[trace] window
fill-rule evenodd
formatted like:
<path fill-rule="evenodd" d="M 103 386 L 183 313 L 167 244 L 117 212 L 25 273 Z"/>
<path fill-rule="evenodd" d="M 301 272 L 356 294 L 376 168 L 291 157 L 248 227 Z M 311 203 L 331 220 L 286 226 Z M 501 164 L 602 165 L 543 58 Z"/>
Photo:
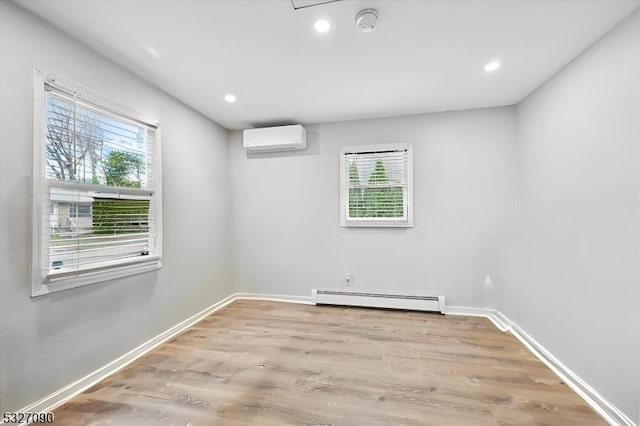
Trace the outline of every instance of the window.
<path fill-rule="evenodd" d="M 33 219 L 34 239 L 32 270 L 32 296 L 94 283 L 160 268 L 161 252 L 159 129 L 155 124 L 112 103 L 96 93 L 56 75 L 48 75 L 36 70 L 34 81 L 34 146 Z"/>
<path fill-rule="evenodd" d="M 91 203 L 84 203 L 80 204 L 74 203 L 69 204 L 69 217 L 73 218 L 86 217 L 92 217 L 91 208 Z"/>
<path fill-rule="evenodd" d="M 412 151 L 409 144 L 383 144 L 381 145 L 345 147 L 341 151 L 341 226 L 398 227 L 413 227 L 412 200 Z"/>

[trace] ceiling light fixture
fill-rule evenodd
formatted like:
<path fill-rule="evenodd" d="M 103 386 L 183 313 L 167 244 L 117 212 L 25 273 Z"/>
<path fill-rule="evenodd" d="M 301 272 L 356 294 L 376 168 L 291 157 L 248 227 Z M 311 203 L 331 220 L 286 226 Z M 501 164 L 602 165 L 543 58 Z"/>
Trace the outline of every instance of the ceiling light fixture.
<path fill-rule="evenodd" d="M 485 65 L 484 70 L 487 72 L 492 72 L 496 70 L 501 66 L 500 62 L 496 61 L 492 61 Z"/>
<path fill-rule="evenodd" d="M 236 100 L 236 96 L 232 94 L 226 94 L 224 98 L 226 102 L 230 103 L 234 103 Z"/>
<path fill-rule="evenodd" d="M 368 33 L 373 31 L 375 27 L 379 14 L 377 10 L 369 8 L 370 9 L 363 9 L 357 14 L 355 19 L 356 25 L 359 31 L 364 33 Z"/>
<path fill-rule="evenodd" d="M 326 20 L 322 19 L 315 21 L 314 27 L 317 32 L 323 33 L 328 32 L 331 26 L 329 22 Z"/>

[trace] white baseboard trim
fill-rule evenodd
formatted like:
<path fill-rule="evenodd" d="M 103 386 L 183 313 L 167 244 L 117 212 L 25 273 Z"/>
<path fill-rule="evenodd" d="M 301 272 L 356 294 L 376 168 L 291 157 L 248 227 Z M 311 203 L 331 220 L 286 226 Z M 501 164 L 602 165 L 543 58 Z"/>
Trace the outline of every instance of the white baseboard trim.
<path fill-rule="evenodd" d="M 499 330 L 505 332 L 510 330 L 512 326 L 511 322 L 508 318 L 498 311 L 491 309 L 454 306 L 447 306 L 445 314 L 450 315 L 475 316 L 488 318 Z"/>
<path fill-rule="evenodd" d="M 209 315 L 223 308 L 236 300 L 263 300 L 314 305 L 312 297 L 250 293 L 235 293 L 174 326 L 99 369 L 76 381 L 48 395 L 36 402 L 18 411 L 21 412 L 47 412 L 53 410 L 107 377 L 121 370 L 131 363 L 184 331 Z M 492 309 L 454 306 L 446 306 L 446 315 L 458 315 L 486 317 L 500 330 L 504 332 L 509 331 L 528 349 L 566 383 L 573 390 L 581 397 L 600 415 L 613 426 L 637 426 L 634 422 L 557 359 L 547 350 L 524 331 L 500 312 Z"/>
<path fill-rule="evenodd" d="M 486 317 L 501 331 L 505 332 L 509 331 L 531 352 L 548 367 L 606 421 L 613 426 L 637 426 L 634 422 L 583 380 L 555 357 L 545 348 L 515 323 L 499 311 L 491 309 L 454 306 L 449 306 L 446 311 L 447 315 L 458 315 Z"/>
<path fill-rule="evenodd" d="M 118 372 L 136 360 L 194 325 L 209 315 L 221 309 L 236 300 L 263 300 L 307 304 L 313 304 L 311 297 L 246 293 L 235 293 L 218 302 L 156 336 L 113 361 L 80 379 L 42 398 L 38 401 L 23 408 L 17 412 L 49 412 L 108 377 Z M 0 424 L 4 423 L 0 418 Z"/>
<path fill-rule="evenodd" d="M 518 326 L 514 322 L 510 331 L 522 344 L 548 367 L 570 387 L 575 392 L 581 397 L 602 417 L 612 426 L 637 426 L 634 422 L 614 405 L 606 399 L 554 356 L 550 352 Z"/>
<path fill-rule="evenodd" d="M 233 296 L 235 300 L 264 300 L 269 301 L 284 302 L 306 304 L 314 305 L 312 297 L 300 296 L 282 295 L 278 295 L 255 293 L 235 293 Z"/>
<path fill-rule="evenodd" d="M 182 332 L 212 313 L 221 309 L 236 299 L 233 294 L 174 326 L 140 345 L 132 350 L 95 371 L 72 383 L 46 396 L 40 400 L 18 411 L 21 412 L 48 412 L 53 410 L 84 391 L 98 383 L 107 377 L 121 370 L 139 358 Z"/>

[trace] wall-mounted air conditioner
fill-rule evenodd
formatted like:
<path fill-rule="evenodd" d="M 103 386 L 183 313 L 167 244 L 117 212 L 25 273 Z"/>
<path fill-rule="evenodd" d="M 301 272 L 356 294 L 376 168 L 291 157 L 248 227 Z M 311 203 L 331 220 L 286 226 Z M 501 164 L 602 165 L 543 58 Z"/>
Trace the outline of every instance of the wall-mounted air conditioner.
<path fill-rule="evenodd" d="M 288 125 L 284 126 L 250 129 L 244 130 L 243 135 L 243 145 L 247 152 L 262 152 L 285 151 L 307 149 L 306 129 L 301 125 Z"/>

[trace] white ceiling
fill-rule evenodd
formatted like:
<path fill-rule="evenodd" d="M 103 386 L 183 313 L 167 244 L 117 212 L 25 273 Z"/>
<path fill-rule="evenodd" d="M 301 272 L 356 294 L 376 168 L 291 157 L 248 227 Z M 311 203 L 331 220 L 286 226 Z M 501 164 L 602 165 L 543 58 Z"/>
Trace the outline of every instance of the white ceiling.
<path fill-rule="evenodd" d="M 295 10 L 290 0 L 111 0 L 16 0 L 20 4 L 181 100 L 223 126 L 234 129 L 276 124 L 325 122 L 514 104 L 523 98 L 638 7 L 640 0 L 413 0 L 343 0 Z M 358 33 L 353 20 L 360 9 L 377 8 L 380 15 L 375 31 L 368 34 Z M 317 18 L 329 19 L 332 27 L 327 34 L 316 33 L 312 26 Z M 486 73 L 482 67 L 492 59 L 499 59 L 503 66 L 493 74 Z M 223 98 L 228 92 L 237 95 L 237 103 L 227 104 Z M 294 0 L 299 5 L 321 2 Z M 148 48 L 156 49 L 159 58 L 149 54 Z"/>

